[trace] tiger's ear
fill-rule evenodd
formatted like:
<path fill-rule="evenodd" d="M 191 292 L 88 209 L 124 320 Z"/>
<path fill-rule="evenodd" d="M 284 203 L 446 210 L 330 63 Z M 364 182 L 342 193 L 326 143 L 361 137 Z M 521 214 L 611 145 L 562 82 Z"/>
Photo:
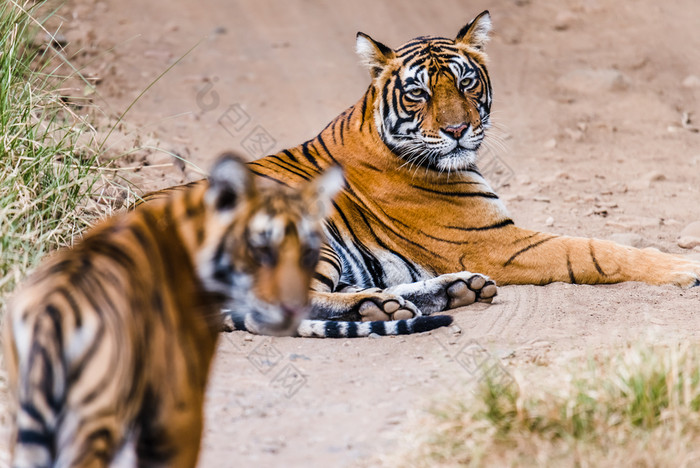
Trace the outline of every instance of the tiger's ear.
<path fill-rule="evenodd" d="M 321 175 L 315 179 L 304 189 L 303 194 L 305 200 L 308 201 L 313 215 L 320 219 L 327 217 L 330 214 L 335 196 L 343 189 L 345 182 L 342 169 L 338 166 L 332 166 Z"/>
<path fill-rule="evenodd" d="M 205 203 L 211 208 L 218 212 L 227 211 L 234 209 L 242 197 L 248 197 L 252 195 L 254 188 L 251 174 L 247 166 L 240 157 L 232 153 L 223 153 L 216 161 L 211 171 L 209 178 L 209 185 L 205 197 Z"/>
<path fill-rule="evenodd" d="M 455 40 L 456 43 L 462 43 L 478 50 L 483 50 L 486 44 L 490 39 L 489 35 L 492 28 L 492 24 L 489 11 L 485 10 L 460 30 Z"/>
<path fill-rule="evenodd" d="M 390 48 L 381 43 L 374 40 L 369 36 L 359 31 L 356 37 L 356 52 L 361 58 L 363 63 L 369 68 L 372 78 L 376 78 L 391 59 L 395 57 L 394 51 Z"/>

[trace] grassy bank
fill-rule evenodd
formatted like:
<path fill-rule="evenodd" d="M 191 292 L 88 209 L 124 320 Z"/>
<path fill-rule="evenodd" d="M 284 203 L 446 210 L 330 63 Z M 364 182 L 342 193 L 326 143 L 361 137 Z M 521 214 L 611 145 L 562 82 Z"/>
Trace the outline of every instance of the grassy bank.
<path fill-rule="evenodd" d="M 52 14 L 44 3 L 10 1 L 0 4 L 0 302 L 2 306 L 13 287 L 46 253 L 57 247 L 71 244 L 73 240 L 95 217 L 95 209 L 86 208 L 101 180 L 96 137 L 90 126 L 66 101 L 59 90 L 66 77 L 58 70 L 69 69 L 41 23 Z"/>
<path fill-rule="evenodd" d="M 700 412 L 700 352 L 690 344 L 668 347 L 635 346 L 618 353 L 598 355 L 585 362 L 571 363 L 546 369 L 549 378 L 530 377 L 524 374 L 517 378 L 520 384 L 503 386 L 486 382 L 476 394 L 451 395 L 420 416 L 413 422 L 411 431 L 402 439 L 405 446 L 400 456 L 386 461 L 389 466 L 512 466 L 585 467 L 611 466 L 622 467 L 667 467 L 698 466 L 700 462 Z"/>

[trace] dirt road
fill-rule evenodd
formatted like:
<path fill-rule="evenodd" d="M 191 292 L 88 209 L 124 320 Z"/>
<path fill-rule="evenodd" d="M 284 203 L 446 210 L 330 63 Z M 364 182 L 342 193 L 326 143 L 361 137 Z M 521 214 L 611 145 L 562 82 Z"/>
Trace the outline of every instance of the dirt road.
<path fill-rule="evenodd" d="M 692 0 L 621 2 L 606 0 L 548 2 L 521 0 L 423 2 L 419 1 L 205 1 L 70 0 L 61 12 L 67 21 L 63 31 L 89 76 L 99 78 L 94 101 L 113 119 L 167 67 L 182 59 L 139 100 L 125 118 L 120 140 L 113 138 L 114 150 L 136 144 L 163 148 L 206 168 L 220 150 L 232 148 L 245 153 L 247 136 L 260 130 L 268 136 L 266 153 L 295 145 L 315 135 L 329 120 L 359 99 L 370 80 L 354 53 L 354 34 L 360 30 L 393 47 L 413 37 L 428 34 L 452 37 L 468 20 L 489 7 L 496 31 L 488 48 L 494 93 L 494 137 L 483 155 L 482 166 L 498 163 L 503 171 L 486 170 L 519 225 L 528 228 L 581 236 L 605 238 L 700 258 L 700 254 L 677 246 L 678 233 L 689 223 L 700 220 L 700 112 L 700 4 Z M 493 306 L 469 306 L 454 314 L 460 332 L 396 338 L 353 340 L 272 339 L 232 333 L 223 337 L 208 396 L 206 432 L 201 467 L 255 466 L 347 466 L 392 450 L 408 410 L 472 378 L 453 358 L 467 341 L 476 340 L 521 374 L 534 365 L 545 365 L 562 355 L 577 354 L 646 337 L 655 341 L 697 340 L 700 327 L 700 288 L 689 290 L 631 284 L 595 287 L 566 285 L 503 287 Z M 190 166 L 162 168 L 173 160 L 166 154 L 144 149 L 130 157 L 135 165 L 145 161 L 152 166 L 136 173 L 134 181 L 147 190 L 199 177 Z"/>

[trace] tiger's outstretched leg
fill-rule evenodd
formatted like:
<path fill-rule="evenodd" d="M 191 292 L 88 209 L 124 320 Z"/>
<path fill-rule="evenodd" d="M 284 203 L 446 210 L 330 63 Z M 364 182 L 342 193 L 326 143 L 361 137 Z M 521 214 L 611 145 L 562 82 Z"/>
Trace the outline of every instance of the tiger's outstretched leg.
<path fill-rule="evenodd" d="M 531 231 L 509 226 L 494 236 L 482 237 L 479 241 L 465 247 L 461 261 L 462 265 L 484 272 L 501 284 L 545 284 L 557 281 L 585 284 L 616 283 L 627 281 L 638 281 L 653 285 L 674 284 L 681 287 L 700 286 L 700 262 L 689 260 L 653 249 L 638 249 L 603 240 L 563 236 Z M 499 244 L 498 249 L 492 247 Z"/>

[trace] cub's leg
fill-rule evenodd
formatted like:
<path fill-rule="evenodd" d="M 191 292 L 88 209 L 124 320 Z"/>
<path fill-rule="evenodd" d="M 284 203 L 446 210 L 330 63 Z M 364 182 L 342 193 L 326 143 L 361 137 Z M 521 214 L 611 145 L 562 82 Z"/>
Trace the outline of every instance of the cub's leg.
<path fill-rule="evenodd" d="M 385 289 L 384 292 L 400 296 L 417 306 L 424 315 L 465 306 L 477 302 L 491 303 L 497 292 L 497 288 L 494 282 L 485 276 L 468 272 L 458 272 L 460 273 L 446 274 L 419 282 L 399 285 Z"/>
<path fill-rule="evenodd" d="M 190 468 L 196 466 L 200 445 L 201 435 L 203 428 L 203 419 L 201 409 L 201 401 L 199 407 L 190 403 L 179 402 L 174 408 L 165 409 L 161 406 L 157 412 L 151 413 L 144 407 L 145 411 L 141 419 L 141 432 L 136 445 L 136 456 L 138 460 L 138 466 L 158 468 Z M 145 418 L 152 418 L 149 422 Z"/>

